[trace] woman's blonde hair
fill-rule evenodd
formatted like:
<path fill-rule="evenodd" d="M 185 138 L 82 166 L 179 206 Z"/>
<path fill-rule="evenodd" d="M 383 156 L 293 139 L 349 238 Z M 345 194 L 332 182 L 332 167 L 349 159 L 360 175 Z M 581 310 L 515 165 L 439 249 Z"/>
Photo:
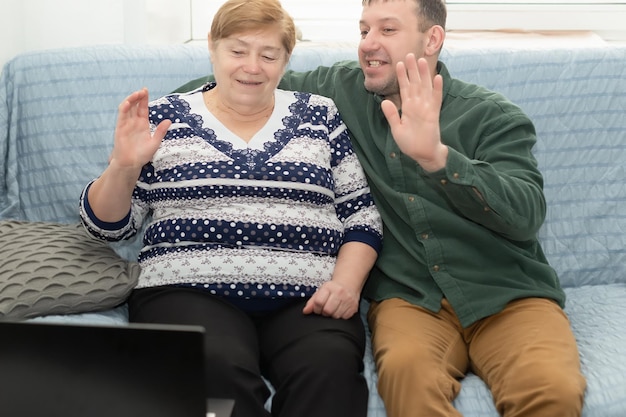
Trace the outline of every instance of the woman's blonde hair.
<path fill-rule="evenodd" d="M 283 8 L 281 4 L 278 0 L 228 0 L 218 10 L 213 19 L 210 31 L 211 41 L 216 42 L 224 38 L 230 37 L 234 34 L 255 30 L 266 29 L 272 27 L 278 27 L 281 32 L 282 45 L 286 50 L 288 56 L 292 52 L 296 42 L 296 30 L 294 22 L 292 18 Z"/>

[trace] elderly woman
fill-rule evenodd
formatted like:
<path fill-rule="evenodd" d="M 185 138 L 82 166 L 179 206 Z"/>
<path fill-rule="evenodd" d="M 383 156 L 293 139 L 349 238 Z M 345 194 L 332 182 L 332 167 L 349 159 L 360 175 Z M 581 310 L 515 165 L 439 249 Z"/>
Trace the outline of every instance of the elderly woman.
<path fill-rule="evenodd" d="M 144 246 L 138 258 L 142 268 L 138 283 L 129 300 L 130 321 L 201 325 L 206 329 L 205 354 L 207 397 L 235 398 L 234 417 L 286 416 L 366 416 L 368 392 L 362 373 L 365 336 L 358 310 L 361 289 L 381 247 L 382 225 L 362 170 L 352 148 L 348 132 L 332 100 L 312 94 L 276 89 L 296 42 L 294 22 L 277 0 L 229 0 L 216 12 L 209 36 L 209 49 L 216 81 L 188 93 L 167 95 L 150 103 L 146 89 L 133 93 L 120 104 L 114 146 L 106 171 L 87 185 L 81 197 L 80 214 L 87 231 L 98 238 L 113 241 L 129 238 L 142 230 Z M 264 408 L 270 394 L 263 377 L 275 387 L 271 413 Z"/>

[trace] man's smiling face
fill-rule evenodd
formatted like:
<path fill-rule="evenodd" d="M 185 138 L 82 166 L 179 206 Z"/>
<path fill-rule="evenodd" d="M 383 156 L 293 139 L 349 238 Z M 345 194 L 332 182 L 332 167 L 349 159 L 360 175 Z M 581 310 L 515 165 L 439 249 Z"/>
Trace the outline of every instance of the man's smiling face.
<path fill-rule="evenodd" d="M 424 56 L 424 46 L 427 41 L 427 33 L 421 32 L 417 13 L 417 2 L 413 0 L 395 0 L 391 1 L 374 1 L 363 7 L 360 23 L 361 40 L 359 46 L 359 60 L 365 76 L 365 89 L 385 97 L 394 101 L 399 100 L 399 90 L 396 73 L 396 64 L 404 59 L 408 53 L 413 52 L 417 58 Z"/>

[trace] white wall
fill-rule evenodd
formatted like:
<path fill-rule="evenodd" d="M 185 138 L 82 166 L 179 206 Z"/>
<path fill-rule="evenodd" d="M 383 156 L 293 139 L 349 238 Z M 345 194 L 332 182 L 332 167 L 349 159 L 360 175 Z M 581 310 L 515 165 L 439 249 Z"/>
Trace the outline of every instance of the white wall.
<path fill-rule="evenodd" d="M 0 61 L 4 62 L 16 54 L 36 49 L 43 49 L 74 46 L 87 44 L 114 43 L 124 42 L 124 0 L 109 0 L 105 2 L 99 2 L 75 0 L 3 0 L 0 22 L 2 41 L 0 45 Z"/>
<path fill-rule="evenodd" d="M 361 0 L 280 0 L 283 7 L 290 13 L 301 32 L 304 40 L 321 41 L 350 41 L 359 42 L 359 29 L 358 22 L 362 7 Z M 191 0 L 192 6 L 192 36 L 194 40 L 205 40 L 211 25 L 213 15 L 225 0 Z"/>
<path fill-rule="evenodd" d="M 16 18 L 16 16 L 22 15 L 22 7 L 19 7 L 21 3 L 17 0 L 15 0 L 5 8 L 6 13 L 0 13 L 0 62 L 4 61 L 21 50 L 22 48 L 21 41 L 23 38 L 23 32 L 21 26 Z"/>
<path fill-rule="evenodd" d="M 35 50 L 101 44 L 140 43 L 177 43 L 189 41 L 191 37 L 190 0 L 108 0 L 104 1 L 82 0 L 2 0 L 2 11 L 0 15 L 0 66 L 18 53 Z"/>

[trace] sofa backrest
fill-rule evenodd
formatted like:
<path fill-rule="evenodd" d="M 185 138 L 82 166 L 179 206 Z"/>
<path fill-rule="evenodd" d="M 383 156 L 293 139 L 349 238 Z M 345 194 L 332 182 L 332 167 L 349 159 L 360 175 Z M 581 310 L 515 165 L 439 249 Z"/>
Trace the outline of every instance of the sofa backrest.
<path fill-rule="evenodd" d="M 535 122 L 538 134 L 536 155 L 545 178 L 545 191 L 548 204 L 548 215 L 540 236 L 546 255 L 559 274 L 564 286 L 618 282 L 626 282 L 626 186 L 625 182 L 626 138 L 626 47 L 558 50 L 443 50 L 442 57 L 453 76 L 489 87 L 504 94 L 524 109 Z M 0 217 L 36 221 L 77 222 L 78 197 L 85 183 L 104 169 L 111 148 L 118 104 L 133 90 L 146 86 L 153 98 L 166 94 L 189 80 L 211 73 L 211 65 L 205 47 L 192 45 L 147 46 L 110 45 L 35 52 L 18 56 L 6 64 L 0 78 Z M 290 69 L 303 70 L 345 59 L 356 59 L 356 47 L 343 44 L 329 46 L 300 44 L 295 48 L 290 65 Z M 135 246 L 125 256 L 134 257 Z"/>
<path fill-rule="evenodd" d="M 163 46 L 140 46 L 112 45 L 40 51 L 19 55 L 4 66 L 0 82 L 0 159 L 3 168 L 0 172 L 0 218 L 73 222 L 77 220 L 76 198 L 86 181 L 102 172 L 113 143 L 113 135 L 118 105 L 130 93 L 142 87 L 147 87 L 152 98 L 164 95 L 190 80 L 211 73 L 211 65 L 207 49 L 203 46 L 187 45 Z M 290 68 L 301 70 L 311 67 L 315 63 L 330 63 L 355 56 L 355 48 L 344 46 L 336 49 L 318 48 L 300 48 L 290 63 Z"/>
<path fill-rule="evenodd" d="M 548 207 L 546 220 L 539 235 L 548 259 L 558 272 L 563 286 L 620 282 L 626 281 L 626 47 L 595 47 L 587 48 L 546 50 L 538 49 L 508 51 L 462 50 L 450 51 L 446 61 L 453 76 L 480 84 L 502 93 L 522 108 L 534 122 L 537 132 L 538 141 L 534 151 L 544 178 L 544 189 Z"/>

